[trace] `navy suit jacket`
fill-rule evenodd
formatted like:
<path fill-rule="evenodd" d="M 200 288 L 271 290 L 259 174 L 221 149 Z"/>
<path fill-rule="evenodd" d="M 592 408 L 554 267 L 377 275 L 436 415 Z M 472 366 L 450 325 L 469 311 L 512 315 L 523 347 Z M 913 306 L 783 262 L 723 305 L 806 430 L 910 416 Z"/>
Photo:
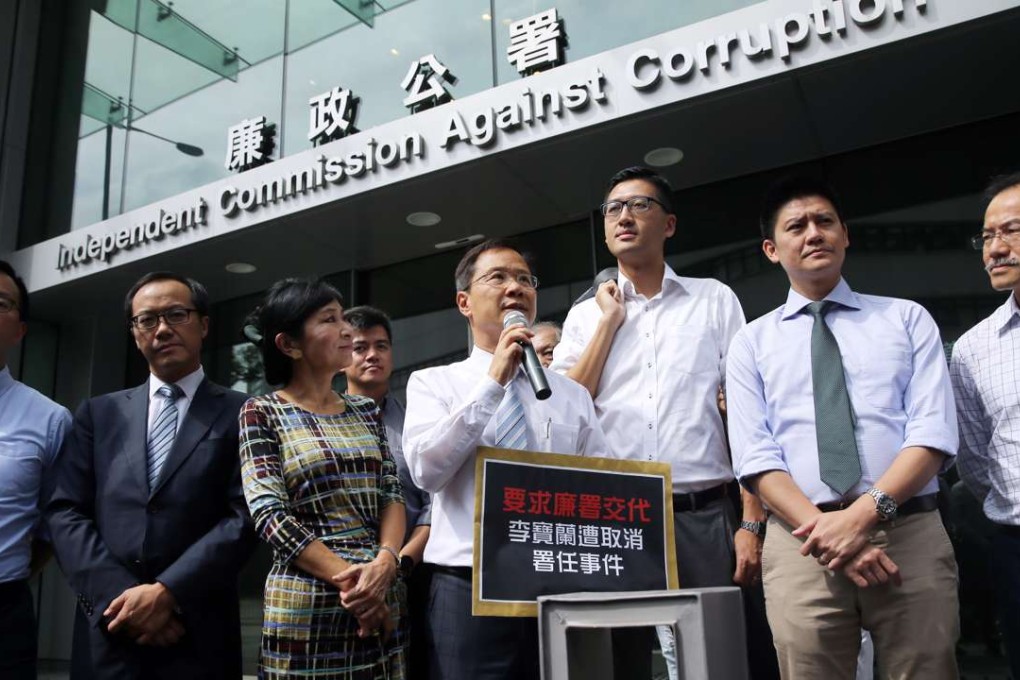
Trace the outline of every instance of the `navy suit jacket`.
<path fill-rule="evenodd" d="M 155 487 L 150 490 L 147 478 L 148 385 L 89 399 L 79 408 L 58 460 L 53 492 L 45 509 L 56 557 L 79 602 L 71 661 L 73 678 L 239 678 L 241 673 L 240 630 L 237 575 L 255 547 L 255 535 L 241 486 L 238 446 L 238 413 L 247 396 L 205 380 L 201 383 L 184 418 Z M 125 635 L 108 633 L 103 613 L 113 599 L 135 584 L 159 581 L 174 594 L 186 633 L 176 645 L 163 649 L 137 645 Z"/>

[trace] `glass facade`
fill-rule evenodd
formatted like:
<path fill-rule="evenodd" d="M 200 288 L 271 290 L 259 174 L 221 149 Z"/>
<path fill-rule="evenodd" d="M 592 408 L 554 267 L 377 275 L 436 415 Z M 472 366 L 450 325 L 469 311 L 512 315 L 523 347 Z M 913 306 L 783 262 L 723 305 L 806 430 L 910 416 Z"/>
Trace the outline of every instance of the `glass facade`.
<path fill-rule="evenodd" d="M 49 225 L 49 235 L 79 228 L 231 175 L 225 166 L 229 126 L 261 115 L 276 126 L 274 159 L 309 149 L 309 99 L 340 86 L 358 99 L 355 127 L 361 131 L 410 114 L 401 84 L 413 62 L 432 54 L 455 78 L 445 88 L 455 100 L 522 77 L 508 59 L 509 25 L 555 7 L 567 40 L 562 59 L 569 62 L 753 3 L 749 0 L 702 0 L 682 3 L 648 0 L 635 12 L 633 6 L 608 0 L 561 0 L 544 4 L 528 0 L 379 0 L 368 5 L 334 0 L 179 0 L 171 4 L 152 0 L 110 0 L 90 12 L 80 107 L 74 181 L 70 224 Z"/>

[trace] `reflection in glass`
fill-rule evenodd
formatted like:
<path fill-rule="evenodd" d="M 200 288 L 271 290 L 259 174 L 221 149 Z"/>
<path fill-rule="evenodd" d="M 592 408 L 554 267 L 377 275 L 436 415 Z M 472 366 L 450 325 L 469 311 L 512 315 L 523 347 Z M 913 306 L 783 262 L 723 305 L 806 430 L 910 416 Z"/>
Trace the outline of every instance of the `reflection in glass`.
<path fill-rule="evenodd" d="M 447 89 L 456 99 L 490 88 L 492 84 L 492 73 L 489 22 L 481 18 L 489 9 L 489 0 L 416 0 L 376 17 L 374 29 L 363 25 L 354 26 L 289 55 L 287 61 L 286 124 L 283 131 L 283 153 L 289 155 L 312 147 L 308 137 L 309 99 L 338 86 L 348 89 L 362 101 L 355 127 L 362 130 L 409 115 L 402 101 L 408 94 L 400 87 L 411 63 L 431 53 L 452 71 L 458 82 Z"/>
<path fill-rule="evenodd" d="M 245 119 L 264 115 L 272 122 L 279 122 L 281 114 L 281 94 L 277 84 L 282 82 L 283 57 L 279 56 L 256 65 L 240 73 L 238 83 L 222 80 L 161 108 L 135 121 L 137 126 L 166 138 L 204 149 L 204 156 L 198 158 L 183 154 L 170 144 L 143 134 L 131 134 L 128 147 L 123 206 L 122 210 L 127 211 L 212 182 L 231 175 L 224 166 L 226 156 L 228 128 Z"/>

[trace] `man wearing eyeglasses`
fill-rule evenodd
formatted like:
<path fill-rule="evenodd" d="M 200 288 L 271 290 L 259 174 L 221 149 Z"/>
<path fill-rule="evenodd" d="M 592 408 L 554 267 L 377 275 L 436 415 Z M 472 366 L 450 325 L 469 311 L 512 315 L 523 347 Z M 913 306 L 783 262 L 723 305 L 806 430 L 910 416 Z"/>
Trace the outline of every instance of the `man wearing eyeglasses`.
<path fill-rule="evenodd" d="M 467 360 L 414 372 L 408 381 L 403 445 L 413 481 L 432 495 L 432 531 L 423 555 L 431 570 L 427 634 L 432 680 L 526 680 L 539 678 L 538 636 L 535 618 L 479 617 L 471 616 L 475 454 L 478 445 L 567 454 L 606 456 L 607 447 L 588 394 L 575 383 L 551 372 L 546 373 L 552 395 L 539 402 L 521 368 L 522 343 L 530 342 L 534 332 L 520 324 L 504 329 L 503 318 L 511 311 L 521 312 L 530 322 L 535 318 L 538 281 L 524 256 L 508 244 L 490 240 L 469 250 L 458 264 L 455 276 L 457 309 L 467 320 L 475 344 Z"/>
<path fill-rule="evenodd" d="M 630 167 L 610 179 L 602 209 L 606 245 L 618 264 L 619 276 L 600 285 L 594 298 L 578 303 L 567 316 L 552 367 L 587 387 L 614 455 L 635 460 L 671 463 L 678 574 L 681 587 L 753 586 L 758 583 L 765 513 L 754 497 L 745 493 L 742 520 L 736 514 L 726 488 L 734 479 L 718 397 L 724 380 L 726 355 L 730 340 L 744 324 L 744 315 L 734 292 L 717 280 L 680 277 L 665 263 L 664 243 L 675 234 L 677 219 L 672 204 L 672 188 L 663 177 L 648 168 Z M 748 618 L 758 623 L 749 636 L 752 669 L 762 678 L 776 664 L 763 617 L 760 590 Z M 659 632 L 665 655 L 670 659 L 670 632 L 666 628 Z M 637 643 L 618 639 L 618 647 L 637 647 Z M 651 669 L 642 667 L 640 674 L 647 677 Z"/>
<path fill-rule="evenodd" d="M 982 251 L 983 264 L 994 290 L 1010 292 L 1006 301 L 987 318 L 963 335 L 955 345 L 951 361 L 951 376 L 955 394 L 961 442 L 957 465 L 961 478 L 982 504 L 985 514 L 998 527 L 992 542 L 992 565 L 996 573 L 1000 623 L 1013 677 L 1020 678 L 1020 303 L 1020 172 L 995 179 L 986 193 L 990 201 L 986 210 L 983 231 L 972 239 L 973 246 Z"/>
<path fill-rule="evenodd" d="M 240 678 L 242 672 L 237 575 L 254 547 L 254 533 L 240 483 L 238 448 L 238 412 L 247 395 L 217 386 L 206 378 L 200 362 L 201 346 L 209 328 L 208 295 L 201 283 L 171 272 L 155 272 L 142 277 L 125 296 L 125 313 L 132 338 L 151 369 L 148 380 L 138 387 L 89 399 L 79 408 L 56 470 L 56 487 L 46 509 L 58 561 L 78 600 L 72 655 L 72 678 Z"/>
<path fill-rule="evenodd" d="M 14 379 L 8 364 L 9 356 L 27 332 L 29 297 L 25 285 L 8 263 L 0 260 L 0 679 L 27 680 L 36 678 L 37 647 L 35 613 L 28 579 L 45 561 L 48 551 L 40 524 L 40 508 L 61 443 L 71 423 L 71 413 L 35 390 Z"/>

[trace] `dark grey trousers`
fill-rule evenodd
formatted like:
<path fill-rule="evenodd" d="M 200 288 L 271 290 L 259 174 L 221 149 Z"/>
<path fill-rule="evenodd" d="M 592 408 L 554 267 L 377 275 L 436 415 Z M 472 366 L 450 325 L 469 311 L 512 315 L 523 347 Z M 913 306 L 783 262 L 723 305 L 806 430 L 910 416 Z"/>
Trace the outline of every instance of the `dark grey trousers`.
<path fill-rule="evenodd" d="M 426 642 L 430 659 L 430 680 L 538 680 L 540 674 L 539 667 L 537 619 L 529 617 L 476 617 L 471 614 L 471 579 L 437 571 L 433 573 L 429 591 Z"/>

